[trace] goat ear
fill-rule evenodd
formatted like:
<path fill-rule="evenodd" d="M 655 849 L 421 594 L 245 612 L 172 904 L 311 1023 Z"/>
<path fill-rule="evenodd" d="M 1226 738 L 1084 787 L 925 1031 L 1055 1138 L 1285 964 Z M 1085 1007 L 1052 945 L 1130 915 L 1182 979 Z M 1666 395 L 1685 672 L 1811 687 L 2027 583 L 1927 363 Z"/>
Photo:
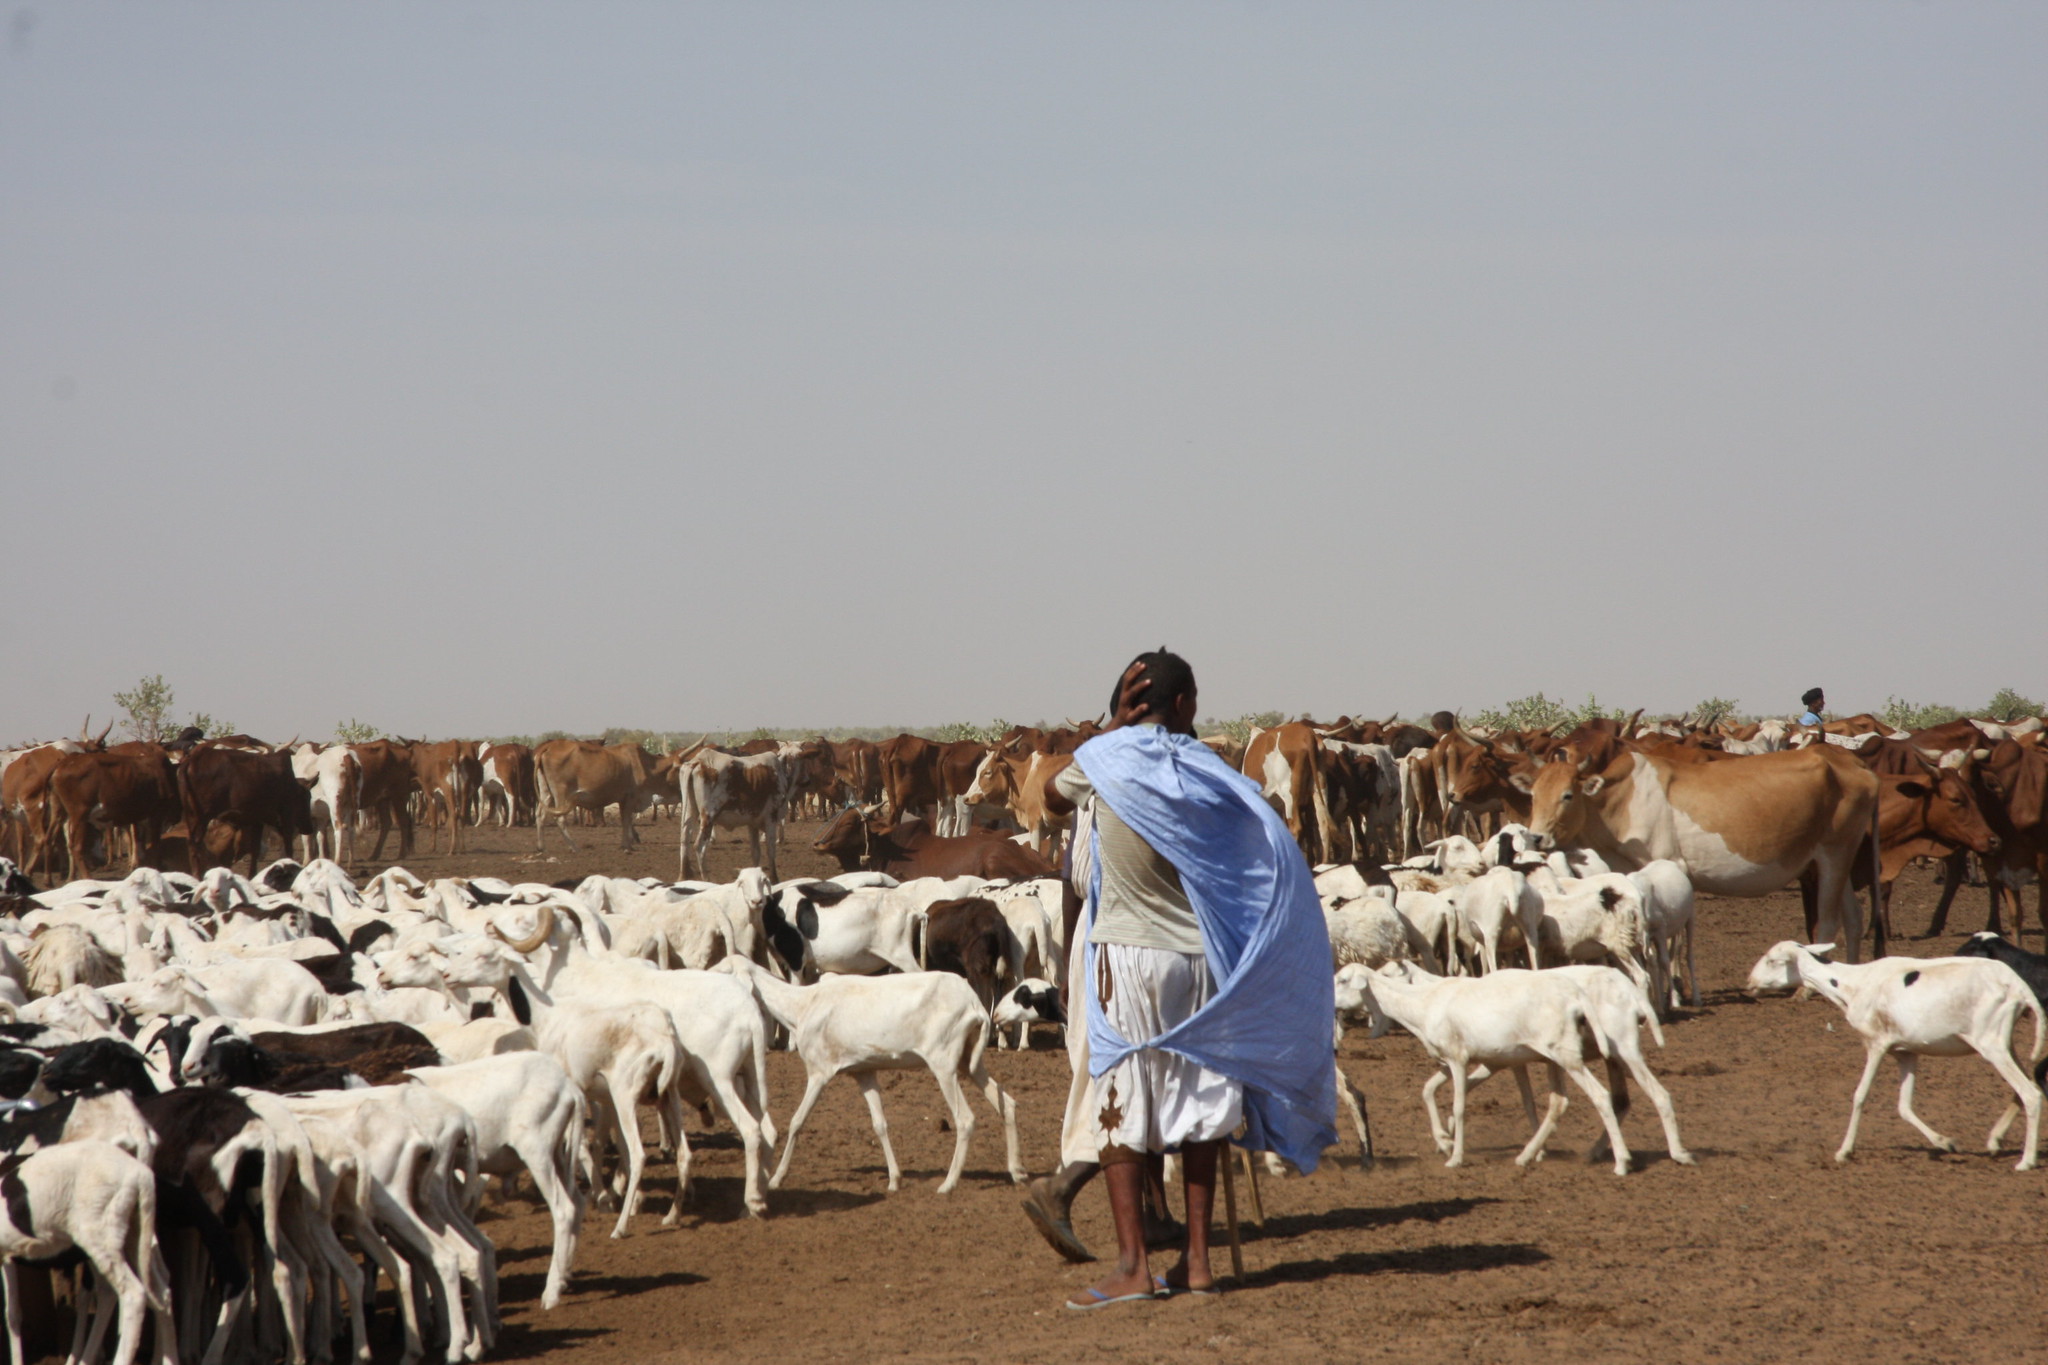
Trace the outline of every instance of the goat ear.
<path fill-rule="evenodd" d="M 1830 943 L 1806 945 L 1805 950 L 1814 957 L 1820 958 L 1833 951 L 1836 945 L 1830 941 Z"/>
<path fill-rule="evenodd" d="M 1605 776 L 1596 774 L 1583 780 L 1580 785 L 1582 793 L 1589 797 L 1597 795 L 1606 785 Z"/>

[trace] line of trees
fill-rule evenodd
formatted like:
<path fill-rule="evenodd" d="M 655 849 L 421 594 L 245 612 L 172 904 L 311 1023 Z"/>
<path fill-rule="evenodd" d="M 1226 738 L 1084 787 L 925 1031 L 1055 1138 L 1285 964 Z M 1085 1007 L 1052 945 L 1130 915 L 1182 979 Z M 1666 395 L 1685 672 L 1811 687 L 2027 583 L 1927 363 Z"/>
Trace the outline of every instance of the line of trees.
<path fill-rule="evenodd" d="M 724 745 L 759 739 L 794 740 L 820 735 L 833 740 L 860 738 L 878 741 L 905 732 L 940 741 L 973 740 L 988 743 L 1008 729 L 1011 722 L 999 717 L 984 724 L 962 721 L 927 727 L 756 728 L 692 731 L 613 727 L 591 735 L 551 729 L 540 733 L 490 736 L 488 742 L 536 744 L 559 738 L 594 739 L 607 744 L 635 742 L 654 753 L 667 752 L 707 738 Z M 235 732 L 232 721 L 195 711 L 182 724 L 176 718 L 174 689 L 160 673 L 141 678 L 133 688 L 113 693 L 125 738 L 163 743 L 189 724 L 211 738 Z M 1459 715 L 1468 724 L 1517 729 L 1568 727 L 1592 718 L 1626 716 L 1627 710 L 1607 707 L 1591 694 L 1578 706 L 1538 693 Z M 1968 715 L 2006 722 L 2044 713 L 2043 703 L 2006 686 L 1981 707 L 1968 708 L 1890 697 L 1876 714 L 1888 724 L 1903 729 L 1924 728 Z M 1210 717 L 1197 727 L 1205 734 L 1225 733 L 1243 743 L 1254 728 L 1269 728 L 1288 719 L 1282 712 L 1270 711 L 1229 718 Z M 1732 698 L 1708 697 L 1685 713 L 1697 724 L 1752 720 Z M 353 717 L 335 724 L 335 740 L 348 743 L 368 742 L 386 733 L 378 727 Z"/>

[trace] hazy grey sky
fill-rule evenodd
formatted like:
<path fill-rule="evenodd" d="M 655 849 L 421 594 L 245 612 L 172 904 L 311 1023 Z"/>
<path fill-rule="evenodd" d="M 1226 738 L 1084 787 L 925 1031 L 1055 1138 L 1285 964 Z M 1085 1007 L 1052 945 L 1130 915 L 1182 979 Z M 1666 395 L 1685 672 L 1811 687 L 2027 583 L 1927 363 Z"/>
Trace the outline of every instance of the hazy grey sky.
<path fill-rule="evenodd" d="M 1196 663 L 1206 712 L 1468 708 L 1535 691 L 1676 709 L 1711 693 L 1782 711 L 1816 681 L 1841 708 L 1899 695 L 1974 704 L 2002 684 L 2048 694 L 2048 530 L 2048 7 L 1856 4 L 19 5 L 0 51 L 0 739 L 71 730 L 144 672 L 259 734 L 323 734 L 348 715 L 408 733 L 895 723 L 1090 713 L 1130 654 L 1166 642 Z"/>

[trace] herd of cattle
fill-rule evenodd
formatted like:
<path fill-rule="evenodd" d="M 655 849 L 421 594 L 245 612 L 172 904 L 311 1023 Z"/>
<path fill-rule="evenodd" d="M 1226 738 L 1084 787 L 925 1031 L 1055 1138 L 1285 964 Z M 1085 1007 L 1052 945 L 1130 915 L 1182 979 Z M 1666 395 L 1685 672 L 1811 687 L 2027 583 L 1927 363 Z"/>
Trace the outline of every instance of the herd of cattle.
<path fill-rule="evenodd" d="M 176 748 L 84 738 L 0 754 L 0 1180 L 0 1243 L 13 1359 L 24 1362 L 21 1309 L 50 1303 L 41 1262 L 71 1269 L 75 1360 L 129 1365 L 146 1332 L 160 1361 L 369 1358 L 372 1291 L 388 1278 L 402 1359 L 483 1357 L 500 1321 L 494 1247 L 475 1222 L 489 1175 L 528 1178 L 555 1227 L 543 1307 L 566 1290 L 587 1205 L 611 1203 L 623 1236 L 642 1199 L 644 1106 L 678 1175 L 667 1224 L 690 1197 L 689 1112 L 739 1133 L 747 1213 L 765 1215 L 821 1089 L 841 1073 L 860 1083 L 894 1190 L 900 1178 L 874 1074 L 929 1069 L 956 1139 L 941 1191 L 958 1183 L 975 1126 L 971 1087 L 1003 1127 L 1010 1178 L 1024 1179 L 1014 1101 L 987 1071 L 984 1049 L 1059 1023 L 1073 907 L 1056 874 L 1064 831 L 1044 791 L 1095 727 L 1013 728 L 992 744 L 817 739 L 651 755 L 636 745 L 425 743 L 267 746 L 241 736 Z M 2039 1138 L 2048 962 L 1984 933 L 1954 959 L 1885 958 L 1885 888 L 1914 857 L 1948 862 L 1940 920 L 1975 857 L 1993 898 L 2048 872 L 2048 754 L 2041 722 L 1963 722 L 1904 735 L 1863 716 L 1817 729 L 1592 721 L 1569 732 L 1471 732 L 1442 714 L 1430 724 L 1300 721 L 1206 742 L 1262 790 L 1299 840 L 1324 904 L 1341 1026 L 1403 1027 L 1442 1068 L 1422 1093 L 1432 1133 L 1453 1166 L 1464 1160 L 1466 1091 L 1494 1070 L 1515 1070 L 1534 1134 L 1518 1161 L 1540 1157 L 1571 1080 L 1595 1106 L 1617 1174 L 1631 1164 L 1621 1128 L 1632 1078 L 1654 1103 L 1672 1159 L 1689 1164 L 1672 1099 L 1644 1060 L 1640 1041 L 1701 987 L 1690 957 L 1696 892 L 1753 896 L 1800 884 L 1812 941 L 1837 940 L 1844 962 L 1787 942 L 1757 962 L 1752 989 L 1806 988 L 1841 1007 L 1870 1049 L 1847 1139 L 1883 1056 L 1902 1059 L 1902 1114 L 1937 1146 L 1954 1147 L 1911 1112 L 1912 1058 L 1977 1052 L 2015 1088 L 1989 1146 L 2024 1112 L 2028 1169 Z M 395 823 L 405 858 L 420 820 L 457 849 L 468 824 L 617 822 L 623 846 L 640 840 L 648 807 L 673 809 L 680 880 L 593 876 L 569 886 L 347 870 L 373 823 L 376 862 Z M 824 822 L 813 847 L 844 869 L 832 879 L 778 878 L 782 824 L 799 816 Z M 796 1052 L 807 1081 L 783 1133 L 770 1115 L 766 1055 L 776 1045 Z M 702 881 L 704 853 L 717 828 L 746 832 L 750 865 L 728 884 Z M 2019 1014 L 2036 1017 L 2033 1085 L 2010 1056 Z M 1867 889 L 1879 960 L 1857 966 Z M 1547 1069 L 1550 1107 L 1537 1116 L 1528 1066 Z M 1339 1087 L 1369 1153 L 1365 1115 L 1347 1081 Z M 90 875 L 115 860 L 131 868 L 120 881 Z"/>

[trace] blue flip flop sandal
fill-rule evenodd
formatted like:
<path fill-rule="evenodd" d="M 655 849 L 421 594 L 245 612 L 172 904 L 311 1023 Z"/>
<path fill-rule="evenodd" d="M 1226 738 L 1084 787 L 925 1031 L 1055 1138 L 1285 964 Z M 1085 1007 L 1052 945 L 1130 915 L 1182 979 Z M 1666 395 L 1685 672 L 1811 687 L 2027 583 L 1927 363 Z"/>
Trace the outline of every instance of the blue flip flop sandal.
<path fill-rule="evenodd" d="M 1093 1311 L 1115 1304 L 1140 1301 L 1151 1301 L 1161 1296 L 1154 1292 L 1141 1292 L 1115 1297 L 1103 1295 L 1100 1291 L 1091 1287 L 1082 1292 L 1096 1301 L 1081 1304 L 1070 1299 L 1066 1303 L 1066 1307 L 1073 1311 Z"/>
<path fill-rule="evenodd" d="M 1222 1293 L 1220 1287 L 1213 1285 L 1209 1288 L 1199 1289 L 1171 1285 L 1163 1275 L 1154 1275 L 1154 1280 L 1157 1290 L 1157 1297 L 1171 1297 L 1185 1295 L 1196 1297 L 1220 1297 Z"/>

